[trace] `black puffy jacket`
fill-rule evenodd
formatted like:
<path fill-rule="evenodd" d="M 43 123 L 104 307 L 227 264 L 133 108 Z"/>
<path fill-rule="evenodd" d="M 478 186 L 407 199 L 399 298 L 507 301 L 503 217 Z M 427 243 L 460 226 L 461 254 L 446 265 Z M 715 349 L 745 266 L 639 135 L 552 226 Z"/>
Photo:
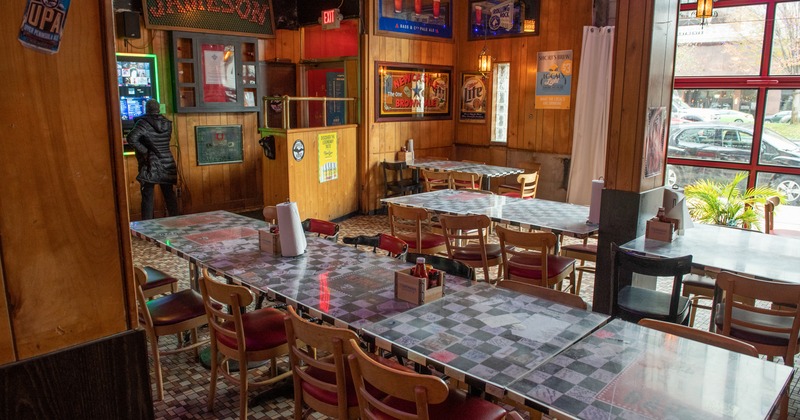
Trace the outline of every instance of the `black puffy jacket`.
<path fill-rule="evenodd" d="M 177 166 L 170 150 L 170 144 L 172 129 L 172 122 L 159 114 L 148 114 L 137 119 L 133 128 L 127 137 L 128 143 L 135 149 L 135 153 L 138 163 L 139 172 L 136 179 L 140 182 L 163 184 L 177 184 Z"/>

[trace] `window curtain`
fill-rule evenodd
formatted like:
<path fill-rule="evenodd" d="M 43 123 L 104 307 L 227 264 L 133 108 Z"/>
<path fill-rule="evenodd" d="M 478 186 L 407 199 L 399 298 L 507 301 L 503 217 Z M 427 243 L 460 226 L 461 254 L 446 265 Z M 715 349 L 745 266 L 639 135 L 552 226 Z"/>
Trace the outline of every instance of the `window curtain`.
<path fill-rule="evenodd" d="M 610 102 L 614 31 L 614 27 L 587 27 L 583 30 L 582 55 L 577 91 L 570 174 L 567 195 L 567 201 L 574 204 L 589 205 L 591 197 L 592 179 L 598 179 L 604 175 Z"/>

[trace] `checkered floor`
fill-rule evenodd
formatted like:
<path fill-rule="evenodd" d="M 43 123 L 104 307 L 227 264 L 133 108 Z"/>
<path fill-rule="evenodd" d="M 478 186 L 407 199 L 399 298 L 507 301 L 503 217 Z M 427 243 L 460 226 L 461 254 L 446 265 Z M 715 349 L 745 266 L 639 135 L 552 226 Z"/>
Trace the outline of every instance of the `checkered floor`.
<path fill-rule="evenodd" d="M 219 379 L 213 412 L 208 409 L 209 370 L 199 364 L 191 353 L 181 353 L 161 358 L 164 383 L 164 400 L 154 402 L 155 419 L 237 419 L 239 407 L 238 387 Z M 293 417 L 293 390 L 286 383 L 271 388 L 250 390 L 248 397 L 250 407 L 248 419 L 288 419 Z M 139 239 L 132 238 L 134 263 L 154 266 L 178 278 L 181 289 L 189 286 L 188 262 Z M 357 216 L 340 222 L 341 233 L 340 238 L 359 235 L 373 235 L 379 232 L 388 232 L 388 220 L 386 216 Z M 798 377 L 793 380 L 789 411 L 790 418 L 800 419 L 800 391 L 796 388 Z M 591 302 L 594 288 L 594 278 L 591 272 L 583 275 L 580 293 L 586 302 Z M 698 328 L 708 327 L 709 311 L 699 310 L 696 322 Z M 174 347 L 176 341 L 175 337 L 161 337 L 162 347 Z M 288 369 L 288 359 L 279 361 L 279 368 Z M 327 418 L 314 412 L 310 418 L 316 419 Z M 496 277 L 496 271 L 491 271 L 491 275 Z M 202 336 L 207 336 L 207 331 L 202 331 Z M 528 413 L 521 413 L 526 419 Z"/>

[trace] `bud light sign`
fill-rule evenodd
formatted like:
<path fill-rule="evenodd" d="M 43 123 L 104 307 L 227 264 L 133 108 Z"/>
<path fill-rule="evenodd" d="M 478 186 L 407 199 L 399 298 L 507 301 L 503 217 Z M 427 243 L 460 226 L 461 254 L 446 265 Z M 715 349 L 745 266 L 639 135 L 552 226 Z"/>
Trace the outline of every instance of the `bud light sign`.
<path fill-rule="evenodd" d="M 70 3 L 70 0 L 28 0 L 18 39 L 25 46 L 45 53 L 52 54 L 58 52 Z"/>

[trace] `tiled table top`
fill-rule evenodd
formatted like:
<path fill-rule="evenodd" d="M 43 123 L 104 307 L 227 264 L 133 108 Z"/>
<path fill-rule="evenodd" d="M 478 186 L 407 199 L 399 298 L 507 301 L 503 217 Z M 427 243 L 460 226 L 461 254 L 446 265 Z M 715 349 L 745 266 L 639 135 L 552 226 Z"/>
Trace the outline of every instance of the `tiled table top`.
<path fill-rule="evenodd" d="M 366 327 L 363 333 L 374 338 L 378 347 L 406 357 L 420 364 L 434 368 L 450 376 L 480 388 L 485 386 L 486 392 L 502 398 L 506 386 L 546 360 L 569 346 L 608 320 L 608 316 L 572 308 L 549 301 L 480 283 L 465 291 L 449 294 L 440 299 Z"/>
<path fill-rule="evenodd" d="M 485 194 L 460 190 L 449 190 L 449 189 L 383 199 L 382 201 L 386 203 L 392 203 L 404 206 L 413 207 L 421 207 L 433 211 L 441 213 L 464 215 L 465 214 L 477 214 L 491 208 L 500 206 L 514 199 L 512 198 L 490 194 Z"/>
<path fill-rule="evenodd" d="M 764 419 L 776 407 L 781 390 L 789 383 L 793 371 L 789 367 L 688 340 L 619 320 L 614 320 L 508 386 L 509 397 L 558 418 L 605 419 L 663 418 L 686 419 Z"/>
<path fill-rule="evenodd" d="M 501 177 L 515 174 L 524 173 L 523 169 L 518 168 L 504 167 L 470 162 L 435 160 L 417 159 L 407 165 L 413 169 L 423 169 L 438 172 L 453 171 L 470 172 L 480 174 L 486 177 Z"/>
<path fill-rule="evenodd" d="M 599 225 L 587 223 L 590 207 L 560 202 L 538 199 L 516 199 L 507 202 L 503 205 L 486 210 L 484 214 L 496 221 L 526 228 L 531 228 L 539 230 L 548 230 L 558 234 L 564 234 L 580 238 L 585 238 L 598 231 Z"/>
<path fill-rule="evenodd" d="M 800 240 L 757 232 L 709 225 L 697 224 L 693 227 L 685 230 L 683 235 L 677 237 L 671 242 L 665 242 L 639 237 L 621 246 L 623 249 L 637 251 L 651 256 L 670 257 L 692 255 L 693 265 L 711 271 L 725 270 L 769 280 L 800 283 L 800 273 L 797 263 L 800 258 Z"/>

